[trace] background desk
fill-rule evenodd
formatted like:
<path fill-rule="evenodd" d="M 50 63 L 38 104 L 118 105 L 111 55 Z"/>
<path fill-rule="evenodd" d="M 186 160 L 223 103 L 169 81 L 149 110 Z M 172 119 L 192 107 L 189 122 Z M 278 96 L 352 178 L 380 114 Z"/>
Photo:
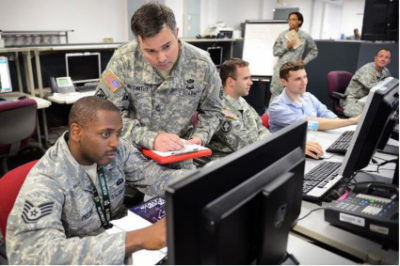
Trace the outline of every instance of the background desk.
<path fill-rule="evenodd" d="M 398 255 L 398 251 L 392 250 L 384 250 L 380 244 L 366 238 L 334 226 L 324 220 L 324 210 L 321 209 L 314 212 L 304 219 L 299 221 L 294 227 L 293 231 L 303 235 L 313 241 L 322 243 L 332 248 L 359 259 L 366 263 L 375 264 L 394 264 L 398 265 L 399 260 Z M 308 139 L 313 138 L 315 134 L 315 140 L 320 142 L 325 150 L 343 131 L 350 130 L 354 130 L 356 126 L 350 126 L 344 128 L 322 132 L 312 132 L 312 134 L 308 134 Z M 307 214 L 312 210 L 321 206 L 309 202 L 303 201 L 299 218 Z M 305 169 L 305 173 L 322 161 L 307 159 Z M 328 160 L 343 161 L 344 156 L 334 155 Z M 388 156 L 380 153 L 379 157 Z M 392 173 L 393 175 L 394 171 L 387 171 L 387 174 Z M 391 164 L 393 168 L 394 170 L 394 164 Z M 322 207 L 327 204 L 323 203 Z M 389 168 L 389 165 L 384 168 Z"/>

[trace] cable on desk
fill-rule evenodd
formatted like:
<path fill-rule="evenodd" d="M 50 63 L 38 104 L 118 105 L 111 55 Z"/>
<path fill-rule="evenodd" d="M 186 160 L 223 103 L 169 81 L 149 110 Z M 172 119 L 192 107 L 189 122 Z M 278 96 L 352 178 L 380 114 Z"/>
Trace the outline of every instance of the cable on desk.
<path fill-rule="evenodd" d="M 326 208 L 324 207 L 320 207 L 316 208 L 310 211 L 302 217 L 297 219 L 296 221 L 295 219 L 295 223 L 296 223 L 301 220 L 305 219 L 307 217 L 313 212 L 317 211 L 318 210 L 322 210 Z"/>

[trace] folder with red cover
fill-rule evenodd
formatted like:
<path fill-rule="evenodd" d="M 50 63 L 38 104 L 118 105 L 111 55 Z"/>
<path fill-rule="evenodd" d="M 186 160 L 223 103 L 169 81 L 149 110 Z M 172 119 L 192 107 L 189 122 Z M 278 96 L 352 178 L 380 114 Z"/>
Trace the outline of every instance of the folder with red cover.
<path fill-rule="evenodd" d="M 210 156 L 212 154 L 212 150 L 207 148 L 200 149 L 195 151 L 191 151 L 182 153 L 179 153 L 179 151 L 176 152 L 180 154 L 174 154 L 166 156 L 162 156 L 151 150 L 143 148 L 142 151 L 143 154 L 151 158 L 157 162 L 161 164 L 165 164 L 182 161 L 185 160 L 200 157 L 206 156 Z M 173 153 L 175 152 L 170 152 Z"/>

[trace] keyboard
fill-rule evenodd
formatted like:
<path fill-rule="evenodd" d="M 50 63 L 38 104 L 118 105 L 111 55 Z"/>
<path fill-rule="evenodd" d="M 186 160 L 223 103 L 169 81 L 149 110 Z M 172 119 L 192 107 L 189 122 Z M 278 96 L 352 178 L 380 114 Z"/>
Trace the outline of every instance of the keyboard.
<path fill-rule="evenodd" d="M 83 85 L 81 86 L 77 86 L 75 87 L 75 91 L 79 92 L 83 92 L 92 91 L 96 89 L 97 85 Z"/>
<path fill-rule="evenodd" d="M 335 141 L 335 142 L 330 145 L 326 150 L 328 152 L 332 153 L 345 154 L 349 146 L 349 145 L 354 133 L 354 131 L 344 131 Z"/>
<path fill-rule="evenodd" d="M 321 201 L 327 192 L 337 184 L 343 177 L 337 173 L 339 173 L 339 169 L 342 163 L 338 162 L 331 162 L 323 161 L 304 175 L 303 190 L 303 199 L 311 201 Z"/>

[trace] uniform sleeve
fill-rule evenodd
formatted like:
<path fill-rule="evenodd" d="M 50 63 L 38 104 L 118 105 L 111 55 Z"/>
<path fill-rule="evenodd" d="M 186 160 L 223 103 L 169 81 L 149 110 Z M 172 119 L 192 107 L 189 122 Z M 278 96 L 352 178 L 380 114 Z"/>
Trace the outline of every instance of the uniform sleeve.
<path fill-rule="evenodd" d="M 206 82 L 206 86 L 201 97 L 197 111 L 198 111 L 198 119 L 196 127 L 191 137 L 200 137 L 202 141 L 202 145 L 206 145 L 210 141 L 212 136 L 217 130 L 223 118 L 223 114 L 219 111 L 222 109 L 222 105 L 221 101 L 223 93 L 222 90 L 222 86 L 219 74 L 214 64 L 210 61 L 208 70 L 205 77 Z"/>
<path fill-rule="evenodd" d="M 303 115 L 299 115 L 290 110 L 291 109 L 286 106 L 286 104 L 278 102 L 273 102 L 275 103 L 272 103 L 268 110 L 269 114 L 269 123 L 271 132 L 274 132 L 282 128 L 301 120 L 305 120 L 303 119 L 307 118 Z"/>
<path fill-rule="evenodd" d="M 147 126 L 143 125 L 136 117 L 136 111 L 132 103 L 129 98 L 126 76 L 128 68 L 123 56 L 117 51 L 110 60 L 97 87 L 96 94 L 98 96 L 109 100 L 115 104 L 118 108 L 120 110 L 123 121 L 123 131 L 121 136 L 135 145 L 136 145 L 150 149 L 153 149 L 154 139 L 160 132 L 150 130 Z"/>
<path fill-rule="evenodd" d="M 307 54 L 303 60 L 304 65 L 305 64 L 309 63 L 309 62 L 317 57 L 318 53 L 318 49 L 313 39 L 308 35 L 306 39 L 307 44 L 306 51 L 307 49 Z"/>
<path fill-rule="evenodd" d="M 285 32 L 281 33 L 275 42 L 273 48 L 273 55 L 275 56 L 282 57 L 285 53 L 289 51 L 289 50 L 286 45 L 287 45 L 287 41 L 285 37 Z"/>
<path fill-rule="evenodd" d="M 125 256 L 125 233 L 119 233 L 110 235 L 105 232 L 101 233 L 96 236 L 81 237 L 75 237 L 67 238 L 61 219 L 64 200 L 63 189 L 53 180 L 49 179 L 44 176 L 36 176 L 26 181 L 18 196 L 14 206 L 8 218 L 6 243 L 7 247 L 7 256 L 10 264 L 123 264 Z"/>
<path fill-rule="evenodd" d="M 151 196 L 164 196 L 166 187 L 169 183 L 186 175 L 193 170 L 182 169 L 176 170 L 165 167 L 146 157 L 134 147 L 128 143 L 121 143 L 120 148 L 124 153 L 124 171 L 126 178 L 127 185 L 133 186 L 145 194 Z"/>
<path fill-rule="evenodd" d="M 317 112 L 317 117 L 333 119 L 337 117 L 333 112 L 328 109 L 326 105 L 322 104 L 314 95 L 310 94 L 309 95 Z"/>

